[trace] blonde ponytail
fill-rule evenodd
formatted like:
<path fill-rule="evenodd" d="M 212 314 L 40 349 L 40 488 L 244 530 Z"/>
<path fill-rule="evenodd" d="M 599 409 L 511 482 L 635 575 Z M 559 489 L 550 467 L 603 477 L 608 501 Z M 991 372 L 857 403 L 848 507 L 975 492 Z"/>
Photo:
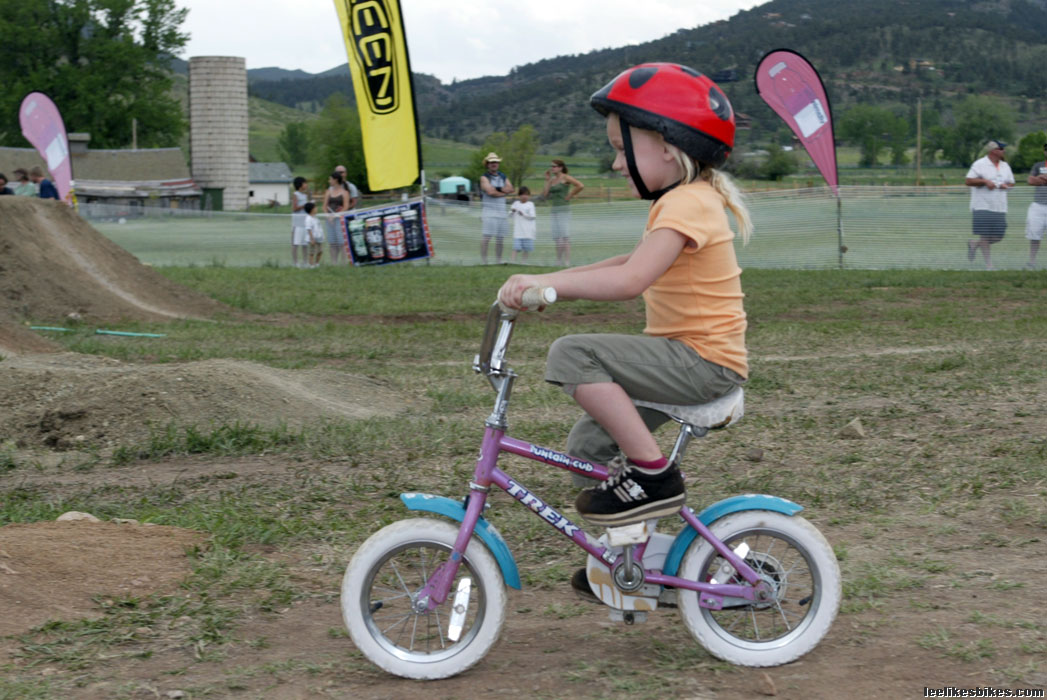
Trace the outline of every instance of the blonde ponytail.
<path fill-rule="evenodd" d="M 711 167 L 705 167 L 700 174 L 701 179 L 707 180 L 714 189 L 725 198 L 727 208 L 733 213 L 738 227 L 738 231 L 744 244 L 749 242 L 753 228 L 750 214 L 744 200 L 744 196 L 739 189 L 731 176 L 726 173 Z"/>
<path fill-rule="evenodd" d="M 666 146 L 671 150 L 677 163 L 683 172 L 682 183 L 687 184 L 700 180 L 706 181 L 724 198 L 727 208 L 731 211 L 735 218 L 743 244 L 748 244 L 753 228 L 750 214 L 744 200 L 744 196 L 731 177 L 726 173 L 706 165 L 700 164 L 674 145 L 666 142 Z"/>

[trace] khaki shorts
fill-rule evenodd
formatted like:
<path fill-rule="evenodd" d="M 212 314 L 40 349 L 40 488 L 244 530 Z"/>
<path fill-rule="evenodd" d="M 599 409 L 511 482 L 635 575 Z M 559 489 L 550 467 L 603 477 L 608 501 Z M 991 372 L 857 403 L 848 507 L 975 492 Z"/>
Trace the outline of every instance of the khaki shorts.
<path fill-rule="evenodd" d="M 722 396 L 745 382 L 744 378 L 731 370 L 706 360 L 682 341 L 645 335 L 588 334 L 561 337 L 550 347 L 545 378 L 548 382 L 570 388 L 574 385 L 613 382 L 618 384 L 633 398 L 652 402 L 687 405 L 706 403 Z M 573 456 L 605 465 L 619 454 L 618 446 L 604 429 L 586 414 L 573 427 L 568 438 L 567 452 Z M 648 428 L 653 430 L 669 420 L 664 414 L 640 407 L 639 412 Z M 576 474 L 575 482 L 580 485 L 591 485 L 594 481 Z"/>

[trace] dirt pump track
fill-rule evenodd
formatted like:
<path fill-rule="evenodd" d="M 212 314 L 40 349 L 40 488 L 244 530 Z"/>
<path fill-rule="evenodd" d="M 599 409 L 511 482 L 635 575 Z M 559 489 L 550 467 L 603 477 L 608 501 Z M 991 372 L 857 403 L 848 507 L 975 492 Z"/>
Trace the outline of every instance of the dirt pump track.
<path fill-rule="evenodd" d="M 814 521 L 831 542 L 850 542 L 849 561 L 877 563 L 899 551 L 917 561 L 931 531 L 938 556 L 947 558 L 949 570 L 929 576 L 929 585 L 886 599 L 878 606 L 840 616 L 824 642 L 801 661 L 778 668 L 748 669 L 719 665 L 703 656 L 671 610 L 658 611 L 647 624 L 628 627 L 608 621 L 605 609 L 580 603 L 564 586 L 511 591 L 502 639 L 485 659 L 465 675 L 432 684 L 394 679 L 363 661 L 343 634 L 336 591 L 347 551 L 258 551 L 284 564 L 308 596 L 270 612 L 250 611 L 236 624 L 236 639 L 221 661 L 194 661 L 177 627 L 136 630 L 153 655 L 141 658 L 117 657 L 108 662 L 108 678 L 69 690 L 68 698 L 169 697 L 180 688 L 209 688 L 208 697 L 312 698 L 329 697 L 425 699 L 484 696 L 595 697 L 608 692 L 575 683 L 581 665 L 596 666 L 621 697 L 667 695 L 697 699 L 878 697 L 923 697 L 923 687 L 990 685 L 983 660 L 913 643 L 937 630 L 952 630 L 958 640 L 976 624 L 969 613 L 973 602 L 998 622 L 981 623 L 980 637 L 1001 640 L 1023 633 L 1042 647 L 1044 633 L 1002 624 L 998 620 L 1020 620 L 1044 598 L 1043 530 L 1027 523 L 1013 526 L 1007 536 L 1022 545 L 995 549 L 990 570 L 982 549 L 971 546 L 972 533 L 988 534 L 1001 503 L 988 498 L 977 511 L 947 516 L 912 504 L 894 514 L 892 527 L 868 536 L 869 524 Z M 0 441 L 60 455 L 85 441 L 110 446 L 142 439 L 151 426 L 169 421 L 291 425 L 302 414 L 347 418 L 393 414 L 402 401 L 374 380 L 325 369 L 284 371 L 230 359 L 147 366 L 66 352 L 26 328 L 26 321 L 64 324 L 73 313 L 82 324 L 181 318 L 207 319 L 236 313 L 214 300 L 173 283 L 104 238 L 62 204 L 0 196 Z M 188 549 L 205 545 L 202 534 L 178 528 L 121 523 L 40 523 L 0 526 L 0 662 L 44 679 L 61 671 L 47 664 L 29 669 L 21 666 L 19 636 L 44 621 L 94 618 L 115 599 L 172 593 L 190 570 Z M 202 489 L 243 478 L 291 488 L 305 476 L 341 469 L 343 465 L 304 458 L 289 466 L 281 457 L 217 458 L 210 456 L 166 459 L 118 468 L 81 472 L 49 467 L 0 475 L 11 486 L 45 487 L 56 496 L 91 489 L 165 488 L 178 484 Z M 671 690 L 629 685 L 634 666 L 648 659 L 695 670 Z M 1022 580 L 1024 588 L 991 599 L 971 586 L 952 585 L 961 575 L 967 581 L 1004 584 Z M 1013 680 L 1012 686 L 1047 685 L 1047 676 L 1036 670 Z M 228 669 L 268 669 L 259 681 L 248 674 L 233 688 Z"/>

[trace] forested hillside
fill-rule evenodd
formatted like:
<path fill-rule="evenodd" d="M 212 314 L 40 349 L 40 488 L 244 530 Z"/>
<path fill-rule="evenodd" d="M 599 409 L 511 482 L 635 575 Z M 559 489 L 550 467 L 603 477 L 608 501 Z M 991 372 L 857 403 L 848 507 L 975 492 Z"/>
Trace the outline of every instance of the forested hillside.
<path fill-rule="evenodd" d="M 1008 99 L 1019 123 L 1035 121 L 1047 108 L 1044 96 L 1047 86 L 1047 0 L 894 0 L 879 2 L 864 0 L 775 0 L 726 20 L 691 29 L 681 29 L 667 37 L 644 44 L 548 59 L 512 69 L 511 74 L 443 84 L 431 76 L 416 73 L 415 86 L 422 129 L 426 136 L 478 143 L 492 131 L 511 131 L 524 124 L 533 124 L 542 144 L 568 154 L 601 148 L 600 120 L 587 105 L 588 96 L 627 65 L 645 61 L 676 61 L 710 73 L 733 70 L 740 79 L 722 84 L 738 111 L 752 116 L 752 128 L 741 139 L 760 142 L 783 126 L 757 96 L 751 80 L 756 63 L 769 50 L 785 47 L 804 53 L 821 72 L 837 115 L 858 103 L 907 109 L 921 96 L 925 105 L 944 116 L 964 94 L 995 95 Z M 251 80 L 251 93 L 289 106 L 316 107 L 334 91 L 352 94 L 345 67 L 309 79 Z"/>

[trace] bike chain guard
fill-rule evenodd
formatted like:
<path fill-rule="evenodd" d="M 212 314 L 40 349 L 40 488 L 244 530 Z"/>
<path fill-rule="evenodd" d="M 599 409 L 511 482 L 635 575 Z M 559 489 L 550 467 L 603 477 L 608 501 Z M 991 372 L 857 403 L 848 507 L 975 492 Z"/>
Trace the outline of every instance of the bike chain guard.
<path fill-rule="evenodd" d="M 643 613 L 656 610 L 663 586 L 644 583 L 642 574 L 645 569 L 661 570 L 668 552 L 674 539 L 671 535 L 653 532 L 657 519 L 624 527 L 610 528 L 596 541 L 609 548 L 609 552 L 617 558 L 624 553 L 625 549 L 647 541 L 642 561 L 631 561 L 633 576 L 627 576 L 629 569 L 624 556 L 617 563 L 612 571 L 604 560 L 590 555 L 587 560 L 586 570 L 590 588 L 595 596 L 612 609 L 612 619 L 626 622 L 643 620 Z"/>

